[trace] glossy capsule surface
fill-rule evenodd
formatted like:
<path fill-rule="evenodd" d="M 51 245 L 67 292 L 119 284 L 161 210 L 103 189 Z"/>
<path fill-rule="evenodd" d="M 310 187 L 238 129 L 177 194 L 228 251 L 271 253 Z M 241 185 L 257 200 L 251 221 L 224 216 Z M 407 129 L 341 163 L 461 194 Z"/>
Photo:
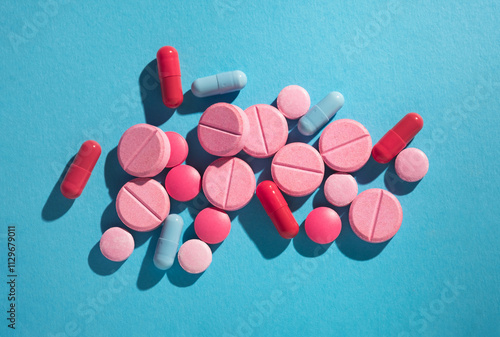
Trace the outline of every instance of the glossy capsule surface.
<path fill-rule="evenodd" d="M 161 88 L 163 103 L 168 107 L 174 109 L 181 105 L 183 101 L 183 94 L 181 80 L 181 76 L 179 58 L 177 50 L 170 46 L 166 46 L 159 49 L 157 53 L 157 58 L 158 72 Z"/>
<path fill-rule="evenodd" d="M 305 115 L 300 118 L 297 126 L 300 133 L 306 136 L 312 135 L 324 126 L 344 105 L 344 98 L 342 94 L 334 91 L 325 96 L 320 102 L 312 107 Z"/>
<path fill-rule="evenodd" d="M 194 95 L 201 98 L 210 96 L 223 94 L 232 92 L 240 90 L 244 88 L 247 83 L 247 79 L 246 75 L 241 71 L 237 70 L 235 71 L 225 72 L 210 76 L 196 79 L 192 84 L 191 89 Z"/>
<path fill-rule="evenodd" d="M 173 265 L 176 255 L 179 242 L 183 227 L 183 220 L 178 214 L 170 214 L 166 219 L 159 238 L 157 244 L 153 261 L 157 268 L 163 270 L 169 269 Z"/>

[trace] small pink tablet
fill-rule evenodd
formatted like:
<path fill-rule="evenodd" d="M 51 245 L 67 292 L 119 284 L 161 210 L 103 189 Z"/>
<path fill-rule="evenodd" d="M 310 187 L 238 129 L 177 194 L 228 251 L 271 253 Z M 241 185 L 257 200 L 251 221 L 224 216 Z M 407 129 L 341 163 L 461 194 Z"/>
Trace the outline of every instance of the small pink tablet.
<path fill-rule="evenodd" d="M 209 207 L 202 210 L 196 217 L 194 223 L 194 228 L 197 235 L 204 242 L 211 244 L 216 244 L 221 242 L 226 239 L 226 238 L 230 232 L 231 226 L 231 221 L 228 215 L 223 211 L 213 207 Z"/>
<path fill-rule="evenodd" d="M 122 136 L 119 142 L 117 150 L 118 159 L 120 164 L 125 171 L 131 175 L 139 177 L 152 177 L 160 173 L 165 167 L 170 157 L 170 144 L 168 139 L 164 132 L 157 127 L 147 124 L 138 124 L 129 128 Z"/>
<path fill-rule="evenodd" d="M 360 123 L 356 121 L 348 119 L 342 119 L 330 123 L 321 134 L 319 142 L 319 150 L 326 164 L 335 171 L 344 172 L 353 172 L 359 170 L 368 160 L 370 156 L 372 147 L 372 142 L 371 137 L 367 129 Z"/>
<path fill-rule="evenodd" d="M 396 158 L 395 165 L 395 169 L 398 176 L 403 180 L 409 182 L 415 182 L 421 180 L 426 174 L 428 170 L 429 166 L 429 162 L 427 157 L 424 152 L 419 149 L 415 148 L 407 148 L 400 152 Z"/>
<path fill-rule="evenodd" d="M 112 261 L 119 262 L 126 260 L 130 256 L 133 251 L 134 247 L 134 241 L 133 237 L 130 233 L 123 229 L 119 227 L 113 227 L 105 231 L 102 236 L 100 242 L 100 249 L 103 255 L 108 259 Z"/>
<path fill-rule="evenodd" d="M 277 109 L 270 105 L 262 104 L 258 104 L 250 107 L 244 111 L 248 118 L 250 127 L 249 134 L 243 149 L 248 154 L 257 158 L 266 158 L 271 156 L 284 146 L 288 137 L 288 126 L 285 118 Z"/>
<path fill-rule="evenodd" d="M 291 85 L 284 88 L 279 94 L 277 100 L 277 106 L 279 110 L 286 118 L 294 120 L 299 118 L 306 114 L 310 107 L 310 97 L 307 91 L 303 88 L 297 85 Z"/>
<path fill-rule="evenodd" d="M 230 158 L 220 158 L 211 163 L 206 169 L 202 179 L 202 187 L 205 195 L 210 203 L 219 208 L 228 211 L 232 211 L 240 209 L 249 203 L 255 192 L 256 186 L 255 176 L 249 165 L 244 161 L 238 158 L 232 157 Z"/>
<path fill-rule="evenodd" d="M 130 228 L 137 231 L 144 232 L 153 230 L 159 226 L 166 218 L 170 210 L 170 201 L 167 192 L 160 183 L 152 179 L 146 178 L 137 178 L 128 182 L 122 187 L 117 196 L 116 203 L 116 207 L 118 215 L 122 222 Z"/>
<path fill-rule="evenodd" d="M 289 195 L 298 197 L 310 194 L 319 187 L 323 179 L 325 167 L 322 159 L 318 151 L 308 144 L 302 143 L 292 143 L 285 146 L 277 152 L 272 162 L 271 171 L 273 179 L 277 186 L 285 193 Z"/>
<path fill-rule="evenodd" d="M 171 151 L 169 159 L 166 165 L 167 168 L 175 167 L 183 163 L 186 159 L 188 155 L 189 150 L 188 145 L 184 137 L 177 133 L 172 131 L 167 131 L 169 132 L 165 132 L 170 144 L 170 149 Z"/>
<path fill-rule="evenodd" d="M 324 190 L 325 196 L 328 202 L 335 206 L 339 207 L 343 207 L 349 205 L 356 196 L 358 192 L 358 185 L 356 181 L 353 176 L 347 173 L 334 173 L 328 177 L 325 183 Z"/>
<path fill-rule="evenodd" d="M 212 261 L 212 253 L 210 247 L 204 242 L 200 240 L 196 239 L 192 239 L 185 242 L 180 248 L 178 254 L 178 260 L 181 267 L 187 272 L 192 274 L 196 274 L 204 272 L 208 268 Z"/>
<path fill-rule="evenodd" d="M 165 180 L 165 186 L 168 193 L 173 199 L 183 202 L 191 200 L 197 196 L 201 188 L 201 177 L 198 171 L 193 167 L 189 165 L 180 165 L 171 169 L 168 173 Z"/>
<path fill-rule="evenodd" d="M 201 145 L 208 153 L 217 156 L 233 156 L 242 150 L 249 133 L 249 122 L 247 117 L 242 109 L 234 105 L 226 103 L 216 103 L 206 109 L 200 119 L 197 130 L 198 137 Z"/>
<path fill-rule="evenodd" d="M 305 221 L 305 229 L 306 233 L 311 240 L 319 244 L 327 244 L 333 242 L 339 235 L 341 231 L 342 225 L 340 217 L 333 209 L 326 207 L 319 207 L 310 212 Z"/>
<path fill-rule="evenodd" d="M 385 190 L 375 188 L 367 190 L 358 195 L 352 202 L 349 213 L 349 220 L 354 233 L 363 240 L 374 243 L 378 243 L 386 241 L 392 238 L 400 228 L 402 222 L 403 214 L 401 206 L 399 202 L 395 196 L 389 192 Z"/>

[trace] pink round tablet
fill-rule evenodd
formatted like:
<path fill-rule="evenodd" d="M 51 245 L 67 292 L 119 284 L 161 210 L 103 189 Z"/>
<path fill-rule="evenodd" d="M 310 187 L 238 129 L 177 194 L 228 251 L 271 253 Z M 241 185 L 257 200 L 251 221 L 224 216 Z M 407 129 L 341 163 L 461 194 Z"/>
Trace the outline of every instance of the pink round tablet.
<path fill-rule="evenodd" d="M 170 201 L 167 192 L 160 183 L 152 179 L 146 178 L 137 178 L 128 182 L 122 187 L 117 196 L 116 203 L 116 207 L 118 215 L 122 222 L 130 228 L 137 231 L 144 232 L 153 230 L 159 226 L 166 218 L 170 210 Z"/>
<path fill-rule="evenodd" d="M 220 158 L 211 163 L 206 169 L 202 179 L 202 187 L 205 195 L 210 203 L 219 208 L 228 211 L 232 211 L 240 209 L 249 203 L 255 192 L 256 186 L 255 176 L 249 165 L 244 161 L 238 158 L 233 157 L 231 158 Z"/>
<path fill-rule="evenodd" d="M 201 177 L 198 171 L 193 167 L 189 165 L 180 165 L 171 169 L 168 173 L 165 180 L 165 186 L 168 193 L 173 199 L 183 202 L 191 200 L 197 196 L 201 188 Z"/>
<path fill-rule="evenodd" d="M 428 170 L 429 166 L 429 162 L 427 157 L 424 152 L 419 149 L 415 148 L 407 148 L 400 152 L 396 158 L 395 165 L 395 169 L 398 176 L 403 180 L 409 182 L 415 182 L 421 180 L 426 174 Z"/>
<path fill-rule="evenodd" d="M 297 85 L 291 85 L 284 88 L 279 94 L 277 100 L 277 106 L 279 110 L 286 118 L 294 120 L 299 118 L 306 114 L 310 107 L 310 97 L 307 91 L 303 88 Z"/>
<path fill-rule="evenodd" d="M 277 152 L 272 162 L 271 171 L 273 179 L 277 186 L 285 193 L 289 195 L 298 197 L 310 194 L 319 187 L 323 179 L 325 167 L 322 159 L 318 151 L 308 144 L 302 143 L 292 143 L 285 146 Z"/>
<path fill-rule="evenodd" d="M 100 249 L 103 255 L 108 259 L 112 261 L 119 262 L 126 260 L 130 256 L 133 251 L 134 247 L 134 241 L 133 237 L 130 233 L 123 229 L 119 227 L 112 227 L 105 231 L 102 236 L 100 242 Z"/>
<path fill-rule="evenodd" d="M 210 247 L 204 242 L 200 240 L 196 239 L 192 239 L 185 242 L 180 248 L 178 254 L 178 260 L 181 267 L 187 272 L 192 274 L 196 274 L 204 272 L 208 268 L 212 261 L 212 253 Z"/>
<path fill-rule="evenodd" d="M 197 235 L 204 242 L 211 244 L 216 244 L 225 240 L 229 233 L 231 228 L 231 221 L 228 215 L 223 211 L 213 207 L 209 207 L 202 210 L 196 217 L 194 223 L 194 228 Z"/>
<path fill-rule="evenodd" d="M 367 190 L 358 195 L 352 202 L 349 213 L 349 220 L 354 233 L 363 240 L 374 243 L 378 243 L 386 241 L 392 238 L 400 228 L 402 222 L 403 216 L 401 205 L 395 196 L 389 192 L 385 190 L 375 188 Z"/>
<path fill-rule="evenodd" d="M 188 155 L 189 150 L 188 145 L 184 137 L 177 133 L 172 131 L 167 131 L 169 132 L 165 132 L 170 144 L 170 149 L 171 151 L 169 159 L 166 165 L 167 168 L 175 167 L 183 163 L 186 159 Z"/>
<path fill-rule="evenodd" d="M 288 137 L 288 126 L 285 118 L 277 109 L 270 105 L 262 104 L 258 104 L 250 107 L 244 111 L 248 118 L 250 127 L 249 134 L 243 149 L 248 154 L 257 158 L 266 158 L 271 156 L 284 146 Z"/>
<path fill-rule="evenodd" d="M 218 156 L 233 156 L 242 150 L 249 133 L 249 124 L 247 116 L 242 109 L 234 105 L 226 103 L 216 103 L 206 109 L 200 119 L 197 130 L 198 137 L 201 145 L 208 153 Z"/>
<path fill-rule="evenodd" d="M 122 136 L 119 142 L 117 150 L 118 159 L 120 164 L 125 171 L 131 175 L 139 177 L 152 177 L 160 173 L 165 167 L 170 157 L 170 144 L 168 138 L 162 130 L 157 127 L 147 124 L 138 124 L 129 128 Z"/>
<path fill-rule="evenodd" d="M 344 172 L 353 172 L 359 170 L 368 160 L 370 156 L 372 148 L 372 142 L 371 137 L 367 129 L 360 123 L 356 121 L 348 119 L 342 119 L 330 123 L 321 134 L 319 142 L 319 150 L 326 164 L 335 171 Z"/>
<path fill-rule="evenodd" d="M 325 183 L 324 190 L 325 196 L 328 202 L 335 206 L 339 207 L 343 207 L 349 205 L 353 200 L 356 196 L 358 192 L 358 186 L 356 181 L 353 176 L 347 173 L 334 173 L 328 177 Z"/>
<path fill-rule="evenodd" d="M 333 242 L 339 235 L 341 231 L 342 225 L 340 217 L 333 209 L 326 207 L 319 207 L 310 212 L 305 221 L 305 230 L 308 237 L 313 241 L 319 244 L 327 244 Z"/>

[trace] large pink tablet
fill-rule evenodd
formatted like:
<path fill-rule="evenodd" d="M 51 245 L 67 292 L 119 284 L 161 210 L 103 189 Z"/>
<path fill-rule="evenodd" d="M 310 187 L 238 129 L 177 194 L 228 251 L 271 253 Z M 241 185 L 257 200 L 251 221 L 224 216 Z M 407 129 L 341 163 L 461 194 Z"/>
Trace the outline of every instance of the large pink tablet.
<path fill-rule="evenodd" d="M 244 111 L 248 118 L 250 127 L 249 134 L 243 149 L 248 154 L 257 158 L 266 158 L 271 156 L 286 144 L 286 142 L 288 135 L 288 126 L 285 118 L 277 109 L 270 105 L 262 104 L 258 104 L 250 107 Z"/>
<path fill-rule="evenodd" d="M 158 174 L 165 168 L 170 156 L 170 144 L 168 139 L 164 132 L 157 127 L 147 124 L 138 124 L 129 128 L 122 136 L 119 142 L 117 152 L 119 162 L 123 169 L 131 175 L 139 177 L 152 177 Z"/>
<path fill-rule="evenodd" d="M 228 215 L 223 211 L 214 207 L 210 207 L 202 210 L 196 217 L 194 223 L 194 228 L 197 235 L 204 242 L 211 244 L 216 244 L 225 240 L 229 233 L 231 228 L 231 221 Z"/>
<path fill-rule="evenodd" d="M 249 133 L 249 124 L 247 116 L 242 109 L 234 105 L 226 103 L 216 103 L 206 109 L 200 119 L 197 130 L 198 137 L 201 145 L 208 153 L 218 156 L 233 156 L 242 150 Z"/>
<path fill-rule="evenodd" d="M 286 118 L 294 120 L 299 118 L 306 114 L 310 107 L 310 97 L 307 91 L 303 88 L 297 85 L 291 85 L 284 88 L 279 94 L 277 100 L 277 106 L 279 110 Z"/>
<path fill-rule="evenodd" d="M 125 225 L 134 230 L 142 232 L 150 231 L 158 227 L 166 218 L 170 210 L 170 201 L 166 191 L 160 183 L 152 179 L 146 178 L 137 178 L 128 182 L 122 187 L 117 196 L 116 203 L 117 212 L 119 217 Z"/>
<path fill-rule="evenodd" d="M 319 142 L 319 150 L 326 164 L 335 171 L 344 172 L 353 172 L 359 170 L 368 160 L 370 156 L 372 147 L 372 142 L 371 137 L 367 129 L 360 123 L 356 121 L 348 119 L 342 119 L 330 123 L 321 134 Z"/>
<path fill-rule="evenodd" d="M 319 207 L 310 212 L 305 221 L 305 230 L 308 237 L 313 241 L 319 244 L 327 244 L 333 242 L 339 235 L 341 231 L 342 225 L 340 217 L 333 209 L 326 207 Z"/>
<path fill-rule="evenodd" d="M 201 188 L 201 177 L 198 171 L 193 167 L 189 165 L 180 165 L 171 169 L 168 173 L 165 180 L 165 186 L 168 193 L 173 199 L 183 202 L 191 200 L 197 196 Z"/>
<path fill-rule="evenodd" d="M 358 195 L 352 202 L 349 213 L 349 220 L 354 233 L 363 240 L 374 243 L 384 242 L 392 238 L 400 228 L 402 222 L 403 214 L 401 206 L 399 202 L 395 196 L 389 192 L 385 190 L 375 188 L 367 190 Z"/>
<path fill-rule="evenodd" d="M 134 247 L 134 240 L 131 234 L 125 230 L 119 227 L 113 227 L 105 231 L 102 236 L 100 242 L 100 249 L 103 255 L 108 259 L 112 261 L 119 262 L 126 260 L 130 256 L 133 251 Z"/>
<path fill-rule="evenodd" d="M 426 174 L 428 170 L 429 166 L 429 162 L 427 157 L 424 152 L 416 148 L 407 148 L 400 152 L 396 158 L 395 165 L 395 169 L 398 176 L 403 180 L 409 182 L 415 182 L 421 180 Z"/>
<path fill-rule="evenodd" d="M 210 247 L 204 242 L 200 240 L 196 239 L 192 239 L 185 242 L 180 248 L 178 254 L 178 260 L 181 267 L 187 272 L 192 274 L 196 274 L 201 273 L 208 268 L 212 261 L 212 253 Z"/>
<path fill-rule="evenodd" d="M 325 167 L 322 159 L 318 151 L 308 144 L 302 143 L 292 143 L 285 146 L 277 152 L 273 159 L 271 167 L 271 171 L 273 179 L 277 186 L 285 193 L 289 195 L 298 197 L 310 194 L 319 187 L 323 179 Z"/>
<path fill-rule="evenodd" d="M 171 151 L 169 159 L 166 165 L 167 169 L 168 168 L 174 167 L 183 163 L 186 159 L 188 155 L 189 150 L 188 145 L 184 137 L 177 133 L 172 131 L 167 131 L 169 132 L 165 132 L 170 144 L 170 149 Z"/>
<path fill-rule="evenodd" d="M 211 163 L 206 169 L 202 179 L 202 187 L 205 195 L 210 203 L 219 208 L 228 211 L 232 211 L 240 209 L 249 203 L 254 194 L 256 187 L 255 175 L 249 165 L 244 161 L 238 158 L 233 157 L 231 158 L 220 158 Z"/>
<path fill-rule="evenodd" d="M 334 173 L 328 177 L 326 181 L 324 186 L 324 190 L 325 196 L 328 202 L 335 206 L 340 207 L 348 206 L 356 196 L 358 192 L 358 186 L 356 181 L 353 176 L 347 173 Z"/>

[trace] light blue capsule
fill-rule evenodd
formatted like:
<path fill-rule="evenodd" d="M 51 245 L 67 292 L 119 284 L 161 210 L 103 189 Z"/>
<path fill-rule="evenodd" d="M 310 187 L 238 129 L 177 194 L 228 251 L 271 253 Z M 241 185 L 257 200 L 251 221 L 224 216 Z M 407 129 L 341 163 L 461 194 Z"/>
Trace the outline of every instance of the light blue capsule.
<path fill-rule="evenodd" d="M 155 254 L 153 259 L 155 266 L 159 269 L 164 270 L 168 269 L 173 265 L 176 255 L 179 242 L 183 227 L 183 220 L 179 215 L 171 214 L 166 219 L 157 243 Z"/>
<path fill-rule="evenodd" d="M 342 107 L 344 103 L 344 98 L 342 94 L 338 92 L 331 92 L 317 104 L 312 107 L 305 115 L 301 117 L 298 123 L 298 129 L 300 133 L 306 136 L 312 135 L 325 125 Z"/>
<path fill-rule="evenodd" d="M 192 84 L 191 89 L 193 94 L 198 97 L 206 97 L 221 94 L 227 93 L 243 89 L 247 83 L 247 79 L 246 75 L 242 71 L 236 70 L 206 77 L 196 79 Z"/>

